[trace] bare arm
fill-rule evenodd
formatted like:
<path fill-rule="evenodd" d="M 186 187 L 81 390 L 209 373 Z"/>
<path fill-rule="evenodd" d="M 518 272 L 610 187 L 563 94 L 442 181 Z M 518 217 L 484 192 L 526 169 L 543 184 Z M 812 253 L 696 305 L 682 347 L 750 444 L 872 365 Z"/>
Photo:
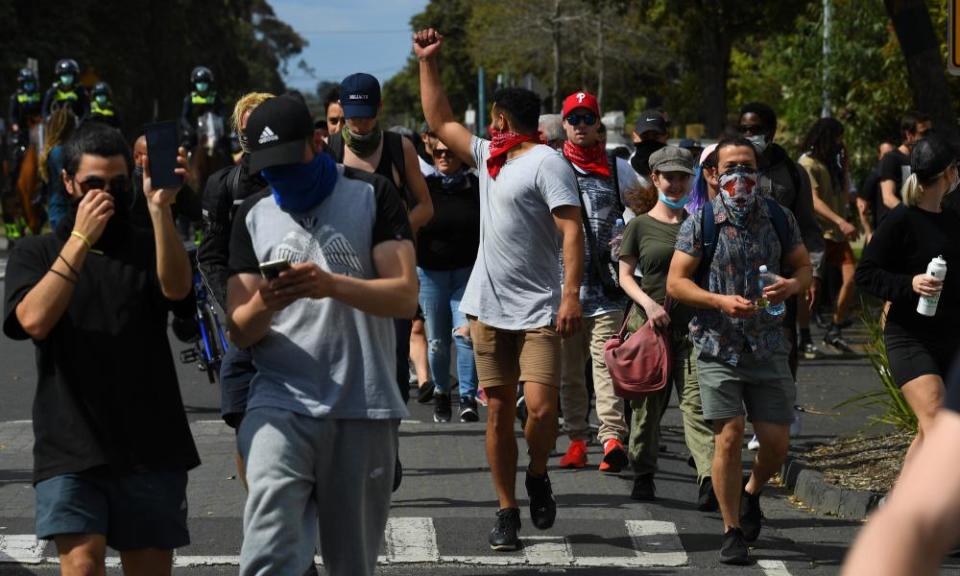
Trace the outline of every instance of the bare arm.
<path fill-rule="evenodd" d="M 960 459 L 955 458 L 956 438 L 960 436 L 960 415 L 950 410 L 942 410 L 937 416 L 919 451 L 904 469 L 885 505 L 873 514 L 859 535 L 846 559 L 842 576 L 891 576 L 907 574 L 914 576 L 931 576 L 939 574 L 940 565 L 948 550 L 960 540 L 960 523 L 956 522 L 960 514 Z"/>
<path fill-rule="evenodd" d="M 841 231 L 844 235 L 854 241 L 858 235 L 856 228 L 848 222 L 841 216 L 837 214 L 821 199 L 819 187 L 816 183 L 815 179 L 811 177 L 813 206 L 816 213 L 825 219 L 835 224 Z"/>
<path fill-rule="evenodd" d="M 247 348 L 260 341 L 269 331 L 275 310 L 263 298 L 268 292 L 268 282 L 258 275 L 254 274 L 238 274 L 230 277 L 227 284 L 227 300 L 229 327 L 229 336 L 232 342 L 240 348 Z M 291 300 L 277 310 L 289 304 Z"/>
<path fill-rule="evenodd" d="M 715 294 L 701 288 L 693 279 L 700 262 L 700 257 L 695 257 L 676 249 L 672 258 L 667 281 L 667 293 L 676 300 L 695 308 L 720 310 L 726 315 L 738 318 L 749 318 L 755 311 L 755 307 L 752 302 L 740 296 Z"/>
<path fill-rule="evenodd" d="M 404 156 L 406 185 L 417 200 L 417 204 L 413 207 L 408 216 L 413 235 L 416 237 L 417 231 L 432 219 L 434 211 L 432 202 L 427 185 L 420 169 L 418 157 L 412 143 L 406 138 L 402 138 L 402 144 Z"/>
<path fill-rule="evenodd" d="M 618 274 L 620 285 L 626 294 L 637 304 L 642 307 L 649 321 L 653 322 L 656 327 L 661 328 L 668 326 L 670 322 L 669 314 L 639 286 L 633 273 L 637 264 L 637 257 L 620 255 L 619 261 Z"/>
<path fill-rule="evenodd" d="M 44 340 L 54 328 L 68 308 L 77 278 L 74 274 L 73 269 L 80 273 L 91 244 L 95 244 L 102 234 L 107 223 L 114 213 L 113 196 L 101 190 L 92 190 L 83 197 L 78 206 L 76 221 L 71 235 L 60 252 L 60 257 L 51 266 L 51 270 L 27 293 L 17 306 L 15 312 L 19 323 L 26 333 L 35 340 Z"/>
<path fill-rule="evenodd" d="M 873 230 L 870 221 L 868 212 L 869 208 L 869 203 L 865 200 L 858 197 L 856 200 L 859 218 L 862 228 L 863 226 L 866 241 L 869 242 L 873 234 Z"/>
<path fill-rule="evenodd" d="M 552 211 L 555 224 L 562 237 L 563 249 L 564 274 L 561 304 L 557 320 L 557 331 L 564 337 L 569 336 L 579 330 L 582 317 L 582 312 L 579 299 L 580 287 L 582 279 L 584 255 L 584 234 L 581 219 L 580 206 L 559 206 Z"/>
<path fill-rule="evenodd" d="M 896 195 L 896 185 L 894 181 L 889 179 L 880 181 L 882 202 L 887 208 L 891 210 L 901 203 L 901 201 Z"/>
<path fill-rule="evenodd" d="M 178 301 L 186 297 L 192 289 L 192 271 L 189 259 L 175 226 L 170 206 L 175 200 L 180 188 L 160 189 L 152 189 L 148 157 L 144 164 L 143 191 L 146 198 L 149 213 L 152 221 L 156 248 L 157 265 L 157 273 L 162 293 L 167 300 Z M 180 148 L 178 154 L 178 168 L 174 171 L 182 178 L 186 173 L 186 149 Z"/>
<path fill-rule="evenodd" d="M 443 37 L 434 29 L 427 29 L 416 33 L 414 37 L 414 50 L 420 62 L 420 82 L 421 102 L 425 118 L 430 128 L 460 159 L 471 167 L 475 167 L 471 144 L 472 134 L 466 127 L 457 122 L 442 85 L 437 59 Z"/>

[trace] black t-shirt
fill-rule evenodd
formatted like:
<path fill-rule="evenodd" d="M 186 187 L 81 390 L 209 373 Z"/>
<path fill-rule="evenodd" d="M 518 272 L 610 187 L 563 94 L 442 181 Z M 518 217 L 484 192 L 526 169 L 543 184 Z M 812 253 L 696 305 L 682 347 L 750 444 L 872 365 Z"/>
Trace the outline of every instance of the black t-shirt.
<path fill-rule="evenodd" d="M 901 199 L 901 188 L 905 180 L 910 174 L 910 159 L 897 148 L 883 156 L 879 165 L 879 179 L 881 183 L 886 180 L 892 180 L 894 183 L 894 190 L 896 198 Z M 874 202 L 875 210 L 875 227 L 880 224 L 890 211 L 884 204 L 882 200 L 882 192 L 879 185 L 876 191 L 877 196 Z"/>
<path fill-rule="evenodd" d="M 479 228 L 480 214 L 479 189 L 478 179 L 472 174 L 466 174 L 461 184 L 448 188 L 443 188 L 441 175 L 432 175 L 426 178 L 434 209 L 434 215 L 430 222 L 418 231 L 417 258 L 418 266 L 430 270 L 452 270 L 472 266 L 476 259 L 479 246 L 480 234 Z"/>
<path fill-rule="evenodd" d="M 879 164 L 876 168 L 866 175 L 860 187 L 857 192 L 857 196 L 866 202 L 869 207 L 870 213 L 870 221 L 874 231 L 878 225 L 878 207 L 882 207 L 885 211 L 882 200 L 882 194 L 880 186 Z"/>
<path fill-rule="evenodd" d="M 151 232 L 127 227 L 99 254 L 90 252 L 79 271 L 80 277 L 66 312 L 45 340 L 35 342 L 38 384 L 33 406 L 34 452 L 34 482 L 105 465 L 117 473 L 145 470 L 186 470 L 199 465 L 199 457 L 188 426 L 167 334 L 167 313 L 171 303 L 163 297 L 156 273 L 155 247 Z M 72 216 L 54 234 L 26 238 L 16 244 L 8 259 L 5 286 L 4 332 L 9 338 L 23 340 L 29 338 L 16 316 L 15 308 L 55 263 L 72 226 Z"/>
<path fill-rule="evenodd" d="M 935 214 L 916 207 L 900 205 L 892 211 L 877 230 L 864 251 L 856 272 L 856 282 L 863 290 L 891 303 L 887 323 L 888 327 L 895 325 L 911 334 L 924 339 L 945 340 L 960 340 L 956 325 L 960 317 L 960 274 L 950 268 L 960 266 L 960 216 L 950 209 Z M 937 256 L 942 256 L 949 265 L 935 316 L 929 317 L 916 313 L 919 295 L 911 288 L 914 275 L 925 273 L 928 263 Z"/>

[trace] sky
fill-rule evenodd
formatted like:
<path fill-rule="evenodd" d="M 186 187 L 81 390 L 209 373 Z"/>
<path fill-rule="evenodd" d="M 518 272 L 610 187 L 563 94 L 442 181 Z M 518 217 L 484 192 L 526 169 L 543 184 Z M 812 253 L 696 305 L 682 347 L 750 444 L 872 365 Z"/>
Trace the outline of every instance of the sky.
<path fill-rule="evenodd" d="M 302 54 L 291 59 L 288 74 L 284 78 L 289 87 L 312 91 L 320 80 L 339 81 L 353 72 L 365 72 L 374 75 L 383 83 L 403 67 L 411 50 L 410 18 L 424 9 L 429 0 L 268 0 L 279 18 L 290 25 L 309 42 Z M 315 77 L 310 77 L 295 67 L 301 57 L 315 69 Z"/>

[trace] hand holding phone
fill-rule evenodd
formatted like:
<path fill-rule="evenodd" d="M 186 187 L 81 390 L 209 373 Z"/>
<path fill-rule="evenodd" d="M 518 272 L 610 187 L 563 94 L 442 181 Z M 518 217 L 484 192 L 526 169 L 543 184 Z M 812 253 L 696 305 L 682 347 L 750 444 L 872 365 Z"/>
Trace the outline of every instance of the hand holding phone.
<path fill-rule="evenodd" d="M 259 264 L 259 267 L 262 277 L 268 281 L 277 279 L 282 272 L 291 268 L 290 262 L 284 259 L 280 259 Z"/>
<path fill-rule="evenodd" d="M 171 121 L 144 125 L 144 131 L 147 144 L 147 151 L 148 163 L 147 168 L 153 189 L 178 188 L 182 185 L 182 177 L 177 173 L 178 163 L 178 135 L 176 122 Z"/>

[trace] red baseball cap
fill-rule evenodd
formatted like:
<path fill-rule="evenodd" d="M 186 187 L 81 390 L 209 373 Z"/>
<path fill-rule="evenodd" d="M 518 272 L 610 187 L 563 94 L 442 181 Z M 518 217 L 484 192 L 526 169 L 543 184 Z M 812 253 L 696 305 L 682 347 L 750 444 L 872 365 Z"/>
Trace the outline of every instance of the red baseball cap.
<path fill-rule="evenodd" d="M 565 116 L 575 109 L 580 108 L 584 108 L 592 112 L 598 116 L 600 115 L 599 105 L 595 96 L 589 93 L 583 91 L 579 91 L 570 95 L 564 100 L 562 110 L 562 115 Z"/>

